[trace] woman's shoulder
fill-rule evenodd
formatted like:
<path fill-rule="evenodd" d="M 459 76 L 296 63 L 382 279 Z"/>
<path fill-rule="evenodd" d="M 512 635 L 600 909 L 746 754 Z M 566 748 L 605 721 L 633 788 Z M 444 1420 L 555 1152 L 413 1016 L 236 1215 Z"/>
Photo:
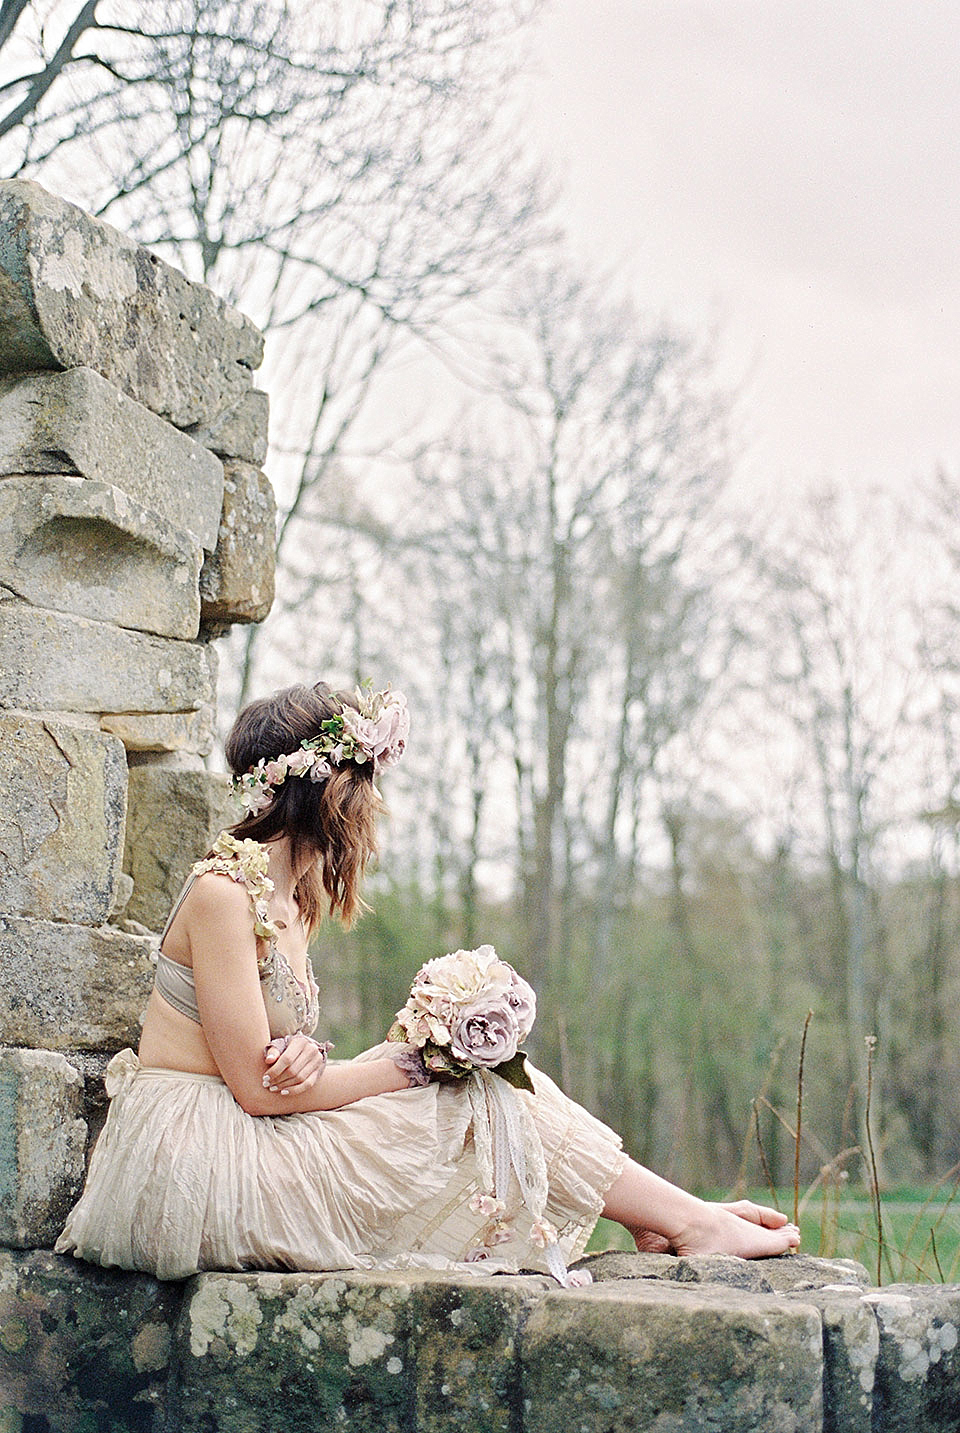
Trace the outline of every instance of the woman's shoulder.
<path fill-rule="evenodd" d="M 220 833 L 207 856 L 192 866 L 192 903 L 198 912 L 231 914 L 248 913 L 252 903 L 254 919 L 253 927 L 256 936 L 270 940 L 276 936 L 276 928 L 268 915 L 267 902 L 274 889 L 272 881 L 267 874 L 268 853 L 263 845 L 250 839 L 240 840 L 225 830 Z"/>
<path fill-rule="evenodd" d="M 267 895 L 273 892 L 273 884 L 268 875 L 269 856 L 265 846 L 251 839 L 239 839 L 225 829 L 217 836 L 207 856 L 192 865 L 192 874 L 197 878 L 208 873 L 225 874 L 250 888 L 261 890 Z"/>

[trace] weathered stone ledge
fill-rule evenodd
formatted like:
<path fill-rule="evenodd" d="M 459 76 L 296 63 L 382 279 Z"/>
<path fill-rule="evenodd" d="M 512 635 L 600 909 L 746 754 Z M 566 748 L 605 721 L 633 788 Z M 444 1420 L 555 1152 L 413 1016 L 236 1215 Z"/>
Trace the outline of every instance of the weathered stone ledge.
<path fill-rule="evenodd" d="M 190 712 L 212 703 L 215 689 L 216 653 L 205 643 L 160 637 L 7 599 L 0 588 L 0 709 L 148 713 Z"/>
<path fill-rule="evenodd" d="M 177 428 L 212 423 L 227 409 L 234 408 L 252 388 L 251 371 L 261 364 L 263 337 L 250 321 L 201 284 L 194 283 L 122 233 L 30 181 L 7 180 L 0 183 L 0 370 L 11 372 L 88 367 Z"/>
<path fill-rule="evenodd" d="M 164 637 L 196 639 L 200 623 L 199 577 L 203 555 L 198 542 L 116 488 L 70 476 L 11 477 L 0 482 L 0 588 L 34 606 L 112 623 Z"/>
<path fill-rule="evenodd" d="M 848 1262 L 795 1258 L 745 1265 L 736 1260 L 614 1255 L 588 1261 L 597 1281 L 583 1290 L 562 1290 L 543 1276 L 472 1278 L 424 1273 L 210 1273 L 177 1285 L 90 1267 L 44 1252 L 17 1253 L 0 1250 L 0 1428 L 153 1433 L 248 1433 L 278 1427 L 370 1433 L 671 1433 L 710 1429 L 731 1433 L 951 1433 L 960 1425 L 960 1286 L 904 1286 L 868 1290 L 865 1270 Z"/>
<path fill-rule="evenodd" d="M 0 474 L 75 474 L 95 483 L 115 487 L 183 533 L 192 533 L 207 551 L 215 546 L 222 505 L 223 475 L 221 460 L 202 445 L 121 392 L 92 369 L 81 367 L 60 372 L 28 374 L 0 381 Z"/>

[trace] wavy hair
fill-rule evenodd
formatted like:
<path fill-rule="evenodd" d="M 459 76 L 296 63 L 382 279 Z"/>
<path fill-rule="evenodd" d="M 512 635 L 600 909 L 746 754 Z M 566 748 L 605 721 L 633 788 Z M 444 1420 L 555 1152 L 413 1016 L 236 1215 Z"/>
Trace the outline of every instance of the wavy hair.
<path fill-rule="evenodd" d="M 327 913 L 348 928 L 365 905 L 358 893 L 366 865 L 377 852 L 376 821 L 384 806 L 374 784 L 372 761 L 359 765 L 347 760 L 320 783 L 307 778 L 287 780 L 275 790 L 271 805 L 257 814 L 249 814 L 230 828 L 234 836 L 264 842 L 283 836 L 289 837 L 294 871 L 306 865 L 293 893 L 309 935 Z M 321 723 L 348 706 L 357 709 L 357 698 L 321 682 L 313 686 L 295 685 L 249 703 L 239 714 L 226 741 L 226 761 L 237 776 L 249 771 L 261 759 L 269 760 L 298 749 L 302 741 L 318 735 Z"/>

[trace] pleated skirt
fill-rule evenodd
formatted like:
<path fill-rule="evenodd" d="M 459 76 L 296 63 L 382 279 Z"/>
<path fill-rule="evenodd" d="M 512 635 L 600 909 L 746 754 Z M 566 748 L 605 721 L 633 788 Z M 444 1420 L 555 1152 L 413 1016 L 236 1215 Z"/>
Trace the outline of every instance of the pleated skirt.
<path fill-rule="evenodd" d="M 479 1273 L 546 1269 L 543 1252 L 533 1240 L 532 1221 L 518 1198 L 510 1212 L 509 1237 L 488 1248 L 483 1237 L 490 1218 L 478 1208 L 480 1187 L 473 1145 L 470 1100 L 461 1085 L 434 1085 L 368 1097 L 336 1110 L 270 1117 L 245 1114 L 220 1077 L 141 1067 L 133 1051 L 123 1051 L 108 1066 L 109 1114 L 92 1157 L 84 1190 L 56 1245 L 57 1250 L 100 1265 L 150 1272 L 162 1279 L 181 1279 L 202 1270 L 280 1269 L 311 1270 L 424 1268 Z M 604 1195 L 626 1163 L 618 1136 L 565 1095 L 540 1071 L 532 1070 L 535 1094 L 523 1093 L 543 1146 L 548 1176 L 547 1217 L 557 1230 L 560 1252 L 568 1265 L 581 1255 L 603 1207 Z M 380 1046 L 357 1059 L 377 1058 Z"/>

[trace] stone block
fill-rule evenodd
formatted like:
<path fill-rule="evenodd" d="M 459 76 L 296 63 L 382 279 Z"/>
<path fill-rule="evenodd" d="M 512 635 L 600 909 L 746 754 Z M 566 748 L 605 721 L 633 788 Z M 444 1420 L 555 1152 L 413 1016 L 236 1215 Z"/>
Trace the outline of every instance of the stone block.
<path fill-rule="evenodd" d="M 85 366 L 93 369 L 129 395 L 179 427 L 212 421 L 221 411 L 234 405 L 251 386 L 251 371 L 261 362 L 263 341 L 254 325 L 203 285 L 197 284 L 115 229 L 27 180 L 7 180 L 0 186 L 0 364 L 6 373 Z"/>
<path fill-rule="evenodd" d="M 551 1286 L 551 1281 L 538 1277 L 504 1277 L 487 1280 L 441 1279 L 416 1286 L 413 1292 L 413 1324 L 415 1351 L 415 1426 L 418 1433 L 514 1433 L 521 1397 L 518 1345 L 520 1329 Z"/>
<path fill-rule="evenodd" d="M 130 398 L 88 367 L 30 374 L 0 381 L 0 473 L 20 474 L 70 472 L 117 488 L 182 532 L 191 533 L 207 551 L 214 547 L 222 508 L 223 472 L 219 459 L 205 447 Z"/>
<path fill-rule="evenodd" d="M 182 1297 L 180 1285 L 162 1285 L 147 1276 L 124 1274 L 80 1264 L 45 1252 L 22 1254 L 0 1251 L 0 1428 L 11 1433 L 50 1429 L 62 1433 L 143 1433 L 177 1425 L 164 1419 L 173 1329 Z"/>
<path fill-rule="evenodd" d="M 82 1117 L 83 1080 L 62 1055 L 48 1051 L 0 1048 L 0 1245 L 35 1248 L 53 1244 L 83 1184 L 87 1127 Z"/>
<path fill-rule="evenodd" d="M 676 1283 L 718 1286 L 758 1293 L 772 1293 L 772 1286 L 766 1276 L 766 1266 L 772 1260 L 744 1260 L 730 1255 L 709 1255 L 677 1258 L 671 1279 Z"/>
<path fill-rule="evenodd" d="M 204 644 L 156 637 L 100 622 L 32 607 L 12 600 L 0 602 L 0 708 L 79 712 L 178 712 L 195 710 L 213 701 L 215 678 L 215 652 Z"/>
<path fill-rule="evenodd" d="M 886 1433 L 956 1433 L 960 1419 L 960 1286 L 891 1285 L 865 1295 L 863 1300 L 873 1308 L 878 1324 L 880 1345 L 874 1394 L 874 1427 Z"/>
<path fill-rule="evenodd" d="M 25 715 L 0 711 L 0 785 L 5 797 L 0 812 L 0 912 L 92 924 L 104 922 L 114 905 L 123 852 L 127 775 L 125 752 L 117 738 L 97 731 Z"/>
<path fill-rule="evenodd" d="M 240 819 L 226 775 L 152 765 L 130 767 L 128 782 L 128 800 L 124 870 L 133 877 L 134 887 L 125 915 L 153 930 L 161 930 L 192 864 L 204 855 L 220 830 Z"/>
<path fill-rule="evenodd" d="M 822 1368 L 820 1320 L 815 1309 L 768 1296 L 640 1280 L 546 1294 L 520 1333 L 525 1433 L 614 1433 L 648 1429 L 722 1429 L 724 1433 L 822 1433 Z"/>
<path fill-rule="evenodd" d="M 106 927 L 99 928 L 0 915 L 0 1044 L 65 1051 L 115 1051 L 138 1043 L 141 1016 L 151 992 L 155 968 L 156 942 L 153 937 L 132 935 Z"/>
<path fill-rule="evenodd" d="M 231 408 L 224 411 L 210 424 L 197 426 L 189 429 L 190 436 L 222 458 L 239 459 L 259 467 L 265 463 L 268 447 L 269 400 L 267 393 L 252 389 Z"/>
<path fill-rule="evenodd" d="M 203 622 L 259 622 L 268 615 L 274 596 L 276 533 L 275 525 L 276 507 L 272 488 L 265 474 L 251 464 L 228 460 L 224 464 L 224 505 L 216 548 L 204 563 L 199 580 Z"/>
<path fill-rule="evenodd" d="M 35 606 L 92 618 L 167 637 L 196 638 L 199 629 L 200 607 L 198 583 L 203 551 L 192 535 L 175 528 L 116 488 L 68 475 L 0 479 L 0 590 Z"/>
<path fill-rule="evenodd" d="M 761 1262 L 765 1278 L 776 1292 L 796 1292 L 841 1286 L 864 1290 L 871 1284 L 871 1276 L 862 1264 L 852 1259 L 833 1259 L 797 1254 Z"/>
<path fill-rule="evenodd" d="M 873 1396 L 880 1342 L 877 1321 L 861 1289 L 850 1283 L 809 1289 L 787 1296 L 819 1310 L 822 1325 L 824 1374 L 824 1433 L 872 1433 L 874 1412 Z"/>
<path fill-rule="evenodd" d="M 110 713 L 100 719 L 100 728 L 118 737 L 129 753 L 153 752 L 162 753 L 182 752 L 206 755 L 212 750 L 214 740 L 213 707 L 205 705 L 194 712 L 165 714 Z"/>
<path fill-rule="evenodd" d="M 672 1282 L 675 1278 L 678 1262 L 677 1256 L 664 1254 L 634 1253 L 615 1250 L 608 1250 L 585 1256 L 570 1267 L 588 1271 L 593 1283 L 599 1283 L 625 1279 L 659 1279 Z"/>
<path fill-rule="evenodd" d="M 677 1283 L 695 1283 L 738 1288 L 758 1293 L 793 1292 L 839 1285 L 862 1289 L 869 1285 L 869 1275 L 864 1267 L 852 1260 L 792 1255 L 769 1259 L 745 1260 L 723 1255 L 680 1257 L 669 1255 L 608 1251 L 586 1256 L 574 1267 L 588 1270 L 594 1283 L 626 1279 L 657 1279 Z"/>
<path fill-rule="evenodd" d="M 342 1430 L 353 1433 L 409 1433 L 412 1386 L 410 1340 L 412 1282 L 406 1274 L 204 1274 L 192 1281 L 178 1331 L 180 1398 L 179 1433 L 243 1433 L 276 1427 Z"/>

